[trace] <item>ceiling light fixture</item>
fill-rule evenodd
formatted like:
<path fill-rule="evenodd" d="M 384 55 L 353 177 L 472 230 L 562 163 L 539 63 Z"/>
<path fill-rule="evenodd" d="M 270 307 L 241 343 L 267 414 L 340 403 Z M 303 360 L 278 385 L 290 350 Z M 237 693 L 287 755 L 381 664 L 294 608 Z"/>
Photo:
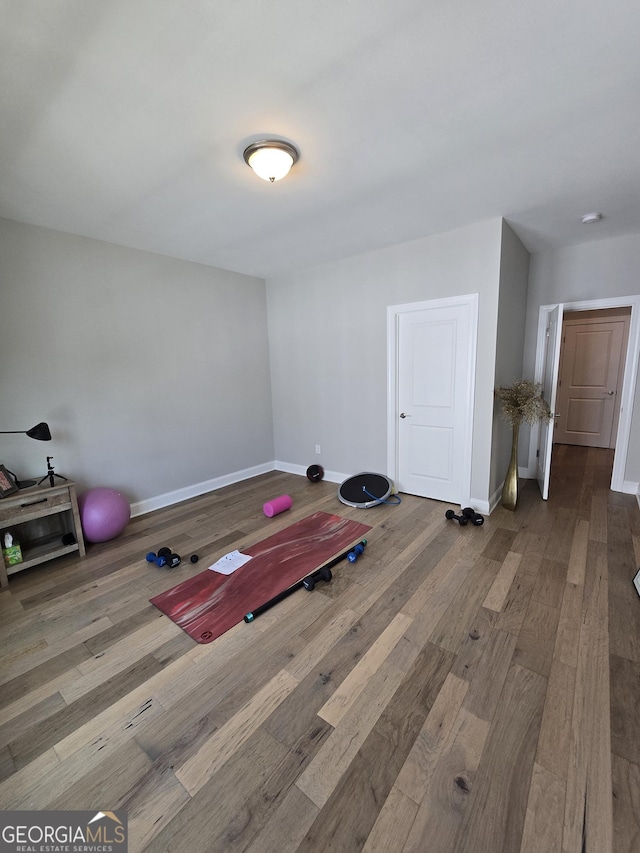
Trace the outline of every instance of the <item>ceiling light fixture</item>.
<path fill-rule="evenodd" d="M 299 153 L 293 145 L 280 140 L 262 140 L 253 143 L 244 150 L 243 157 L 245 161 L 259 177 L 267 181 L 273 182 L 286 176 L 295 162 L 299 159 Z"/>
<path fill-rule="evenodd" d="M 582 216 L 581 221 L 584 224 L 589 224 L 594 223 L 599 221 L 603 218 L 601 213 L 597 212 L 592 212 L 594 213 L 589 213 Z"/>

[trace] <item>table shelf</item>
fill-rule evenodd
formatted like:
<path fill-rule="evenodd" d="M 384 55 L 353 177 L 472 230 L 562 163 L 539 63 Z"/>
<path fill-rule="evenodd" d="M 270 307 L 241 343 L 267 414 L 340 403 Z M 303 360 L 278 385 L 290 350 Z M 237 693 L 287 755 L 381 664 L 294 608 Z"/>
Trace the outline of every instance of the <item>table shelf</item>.
<path fill-rule="evenodd" d="M 3 543 L 6 532 L 11 532 L 15 543 L 19 543 L 22 553 L 22 562 L 6 566 L 4 559 L 0 562 L 0 586 L 7 587 L 9 575 L 69 553 L 78 552 L 80 556 L 86 555 L 74 482 L 67 481 L 60 485 L 50 486 L 35 486 L 22 489 L 0 501 L 0 537 Z M 66 545 L 63 541 L 71 534 L 75 541 Z"/>

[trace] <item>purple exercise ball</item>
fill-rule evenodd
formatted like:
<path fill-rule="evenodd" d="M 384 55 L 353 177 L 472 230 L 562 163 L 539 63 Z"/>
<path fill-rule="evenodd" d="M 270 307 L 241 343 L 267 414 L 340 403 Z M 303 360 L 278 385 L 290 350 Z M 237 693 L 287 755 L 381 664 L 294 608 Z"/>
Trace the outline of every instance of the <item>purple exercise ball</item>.
<path fill-rule="evenodd" d="M 85 539 L 94 543 L 107 541 L 116 537 L 124 530 L 131 516 L 131 507 L 126 498 L 116 490 L 108 488 L 94 488 L 81 495 L 78 501 L 82 527 Z"/>

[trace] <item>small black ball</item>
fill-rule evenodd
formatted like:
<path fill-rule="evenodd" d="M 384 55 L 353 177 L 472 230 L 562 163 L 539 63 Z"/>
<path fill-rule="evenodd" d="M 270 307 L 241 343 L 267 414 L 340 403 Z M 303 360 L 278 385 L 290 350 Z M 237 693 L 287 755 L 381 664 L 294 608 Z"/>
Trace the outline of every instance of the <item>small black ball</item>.
<path fill-rule="evenodd" d="M 190 558 L 190 562 L 195 564 L 196 563 L 198 562 L 199 558 L 200 557 L 196 554 L 192 554 Z"/>
<path fill-rule="evenodd" d="M 313 482 L 317 482 L 322 480 L 324 476 L 324 471 L 322 466 L 316 464 L 309 466 L 306 472 L 306 475 L 309 480 Z"/>

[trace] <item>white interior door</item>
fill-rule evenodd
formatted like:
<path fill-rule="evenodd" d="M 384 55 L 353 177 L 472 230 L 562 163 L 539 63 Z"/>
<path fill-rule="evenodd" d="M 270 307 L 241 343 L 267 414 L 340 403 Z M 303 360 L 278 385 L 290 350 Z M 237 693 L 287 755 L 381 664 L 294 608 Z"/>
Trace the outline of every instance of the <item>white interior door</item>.
<path fill-rule="evenodd" d="M 563 306 L 559 305 L 549 312 L 546 334 L 546 348 L 543 377 L 543 383 L 542 395 L 549 405 L 554 417 L 549 421 L 542 421 L 540 425 L 538 455 L 537 478 L 543 500 L 548 499 L 552 449 L 553 445 L 557 384 L 562 328 L 562 320 Z"/>
<path fill-rule="evenodd" d="M 470 486 L 473 395 L 477 330 L 477 296 L 449 300 L 436 300 L 427 307 L 397 314 L 397 396 L 396 405 L 397 427 L 397 486 L 399 491 L 463 505 L 470 501 Z"/>
<path fill-rule="evenodd" d="M 618 387 L 626 328 L 624 319 L 610 320 L 565 321 L 564 325 L 557 408 L 560 416 L 556 423 L 554 440 L 558 443 L 596 447 L 609 448 L 615 445 L 612 435 L 618 395 Z"/>

